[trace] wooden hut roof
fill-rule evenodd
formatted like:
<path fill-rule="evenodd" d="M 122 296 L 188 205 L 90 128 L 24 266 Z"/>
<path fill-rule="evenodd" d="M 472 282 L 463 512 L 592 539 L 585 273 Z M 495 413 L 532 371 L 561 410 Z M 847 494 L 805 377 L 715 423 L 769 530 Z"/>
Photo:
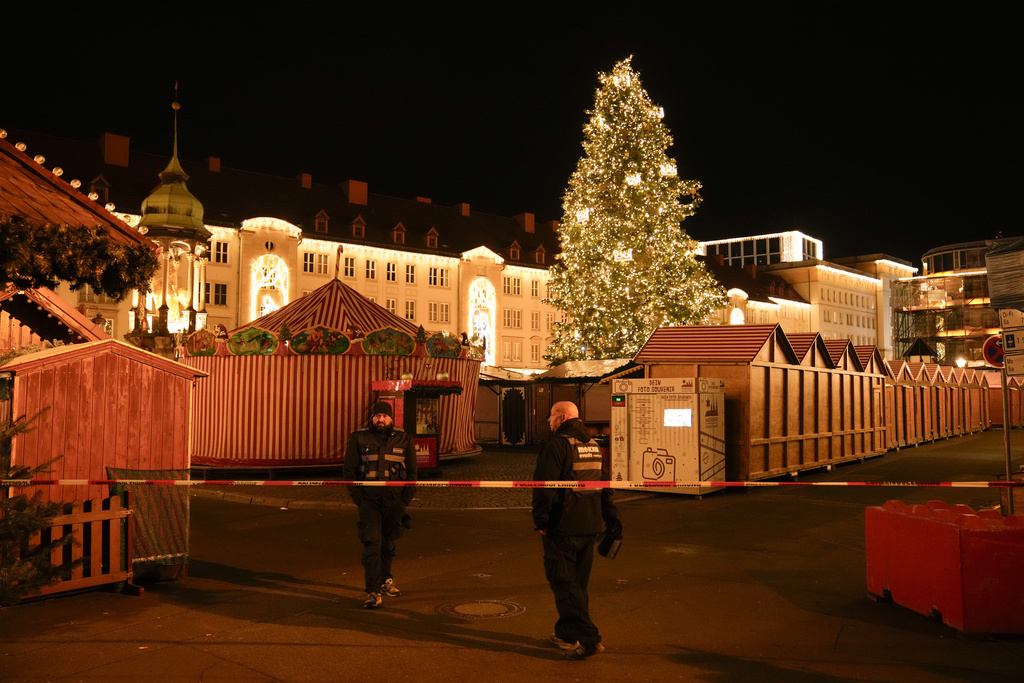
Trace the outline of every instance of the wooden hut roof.
<path fill-rule="evenodd" d="M 412 322 L 396 316 L 340 281 L 335 279 L 279 309 L 237 329 L 256 327 L 277 333 L 284 324 L 294 334 L 302 330 L 320 326 L 344 332 L 354 332 L 357 327 L 364 335 L 381 328 L 391 327 L 415 336 L 419 328 Z"/>
<path fill-rule="evenodd" d="M 656 329 L 641 349 L 634 360 L 639 363 L 664 362 L 749 362 L 760 360 L 796 364 L 798 360 L 787 338 L 778 324 L 761 325 L 684 326 L 672 327 L 663 327 Z"/>
<path fill-rule="evenodd" d="M 907 363 L 901 359 L 896 359 L 892 360 L 884 360 L 884 364 L 890 378 L 896 381 L 908 379 L 908 374 Z"/>
<path fill-rule="evenodd" d="M 0 310 L 44 340 L 71 343 L 96 341 L 109 338 L 109 335 L 78 310 L 63 300 L 48 288 L 42 287 L 23 290 L 10 288 L 0 294 Z"/>
<path fill-rule="evenodd" d="M 881 374 L 885 374 L 884 363 L 880 353 L 875 345 L 855 345 L 853 349 L 863 371 Z"/>
<path fill-rule="evenodd" d="M 0 214 L 20 215 L 33 224 L 42 225 L 49 224 L 106 228 L 111 243 L 126 246 L 140 245 L 157 248 L 153 242 L 71 186 L 66 182 L 5 139 L 0 139 Z"/>
<path fill-rule="evenodd" d="M 821 366 L 834 367 L 831 357 L 821 335 L 815 331 L 806 333 L 799 333 L 787 334 L 787 338 L 800 363 L 806 366 L 817 367 Z"/>
<path fill-rule="evenodd" d="M 855 360 L 860 370 L 860 360 L 854 351 L 852 343 L 849 339 L 835 339 L 833 340 L 825 340 L 825 344 L 829 352 L 831 358 L 836 367 L 842 367 L 844 358 L 851 360 Z"/>
<path fill-rule="evenodd" d="M 925 370 L 925 363 L 921 362 L 908 362 L 906 365 L 908 375 L 914 382 L 919 381 L 923 378 L 927 380 L 928 376 Z"/>
<path fill-rule="evenodd" d="M 535 380 L 566 380 L 573 381 L 583 379 L 590 379 L 599 380 L 613 373 L 617 373 L 621 370 L 626 370 L 632 367 L 637 367 L 631 359 L 615 359 L 568 361 L 554 367 L 547 371 L 536 376 Z"/>
<path fill-rule="evenodd" d="M 207 372 L 184 365 L 118 340 L 108 338 L 102 340 L 56 347 L 24 355 L 4 365 L 2 370 L 16 373 L 52 363 L 60 363 L 88 356 L 95 356 L 108 353 L 120 356 L 149 365 L 155 368 L 183 378 L 189 379 L 208 376 Z"/>

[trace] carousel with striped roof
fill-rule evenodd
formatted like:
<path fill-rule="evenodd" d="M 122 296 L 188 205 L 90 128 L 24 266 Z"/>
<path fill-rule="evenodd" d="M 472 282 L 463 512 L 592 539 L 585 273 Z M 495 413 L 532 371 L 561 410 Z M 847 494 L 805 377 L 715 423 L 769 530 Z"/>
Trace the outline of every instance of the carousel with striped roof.
<path fill-rule="evenodd" d="M 192 466 L 263 468 L 341 465 L 348 436 L 368 423 L 370 406 L 379 398 L 393 402 L 411 398 L 426 399 L 433 408 L 429 428 L 415 424 L 401 425 L 400 410 L 396 410 L 396 423 L 415 434 L 421 465 L 431 466 L 436 460 L 479 453 L 475 439 L 475 407 L 481 356 L 447 332 L 428 333 L 366 298 L 336 278 L 305 296 L 235 330 L 199 330 L 186 339 L 184 363 L 210 376 L 197 385 L 193 399 Z"/>

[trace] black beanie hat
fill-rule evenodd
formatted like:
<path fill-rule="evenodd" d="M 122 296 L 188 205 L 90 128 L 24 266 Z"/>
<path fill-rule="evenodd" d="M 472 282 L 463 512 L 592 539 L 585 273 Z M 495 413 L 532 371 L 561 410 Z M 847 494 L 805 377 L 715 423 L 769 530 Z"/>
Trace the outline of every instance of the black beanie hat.
<path fill-rule="evenodd" d="M 371 418 L 378 414 L 385 414 L 394 419 L 393 409 L 390 403 L 382 401 L 377 401 L 372 407 L 370 413 Z"/>

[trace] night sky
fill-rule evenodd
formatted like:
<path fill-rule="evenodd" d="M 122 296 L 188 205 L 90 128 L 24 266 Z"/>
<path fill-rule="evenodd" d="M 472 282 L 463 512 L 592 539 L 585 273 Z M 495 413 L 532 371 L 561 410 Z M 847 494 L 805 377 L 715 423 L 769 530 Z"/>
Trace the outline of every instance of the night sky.
<path fill-rule="evenodd" d="M 704 204 L 682 227 L 701 241 L 795 228 L 825 241 L 825 258 L 884 252 L 918 264 L 923 251 L 946 243 L 1022 234 L 1019 206 L 1022 186 L 1022 52 L 1015 3 L 822 2 L 677 3 L 667 11 L 650 2 L 517 4 L 477 3 L 457 12 L 452 3 L 433 3 L 429 12 L 388 2 L 386 11 L 357 6 L 300 14 L 282 2 L 265 12 L 252 3 L 190 11 L 188 3 L 167 3 L 141 14 L 94 6 L 17 3 L 36 7 L 5 10 L 0 128 L 22 128 L 87 140 L 107 131 L 130 136 L 133 149 L 163 153 L 170 151 L 173 85 L 180 82 L 179 156 L 190 160 L 219 155 L 226 166 L 286 176 L 312 172 L 315 182 L 364 179 L 372 192 L 405 197 L 425 196 L 442 205 L 468 201 L 474 210 L 506 215 L 532 211 L 540 221 L 561 218 L 561 197 L 581 152 L 582 130 L 601 72 L 630 55 L 653 102 L 664 107 L 681 175 L 702 181 Z"/>

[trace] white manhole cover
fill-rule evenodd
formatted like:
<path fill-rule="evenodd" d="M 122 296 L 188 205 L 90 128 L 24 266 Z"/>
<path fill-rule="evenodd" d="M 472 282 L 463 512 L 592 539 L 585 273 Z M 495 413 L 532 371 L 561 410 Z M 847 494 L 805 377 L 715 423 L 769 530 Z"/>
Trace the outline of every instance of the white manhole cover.
<path fill-rule="evenodd" d="M 477 600 L 472 602 L 451 603 L 440 606 L 437 610 L 439 613 L 464 619 L 480 619 L 503 618 L 517 615 L 526 611 L 524 606 L 510 601 L 492 600 Z"/>

